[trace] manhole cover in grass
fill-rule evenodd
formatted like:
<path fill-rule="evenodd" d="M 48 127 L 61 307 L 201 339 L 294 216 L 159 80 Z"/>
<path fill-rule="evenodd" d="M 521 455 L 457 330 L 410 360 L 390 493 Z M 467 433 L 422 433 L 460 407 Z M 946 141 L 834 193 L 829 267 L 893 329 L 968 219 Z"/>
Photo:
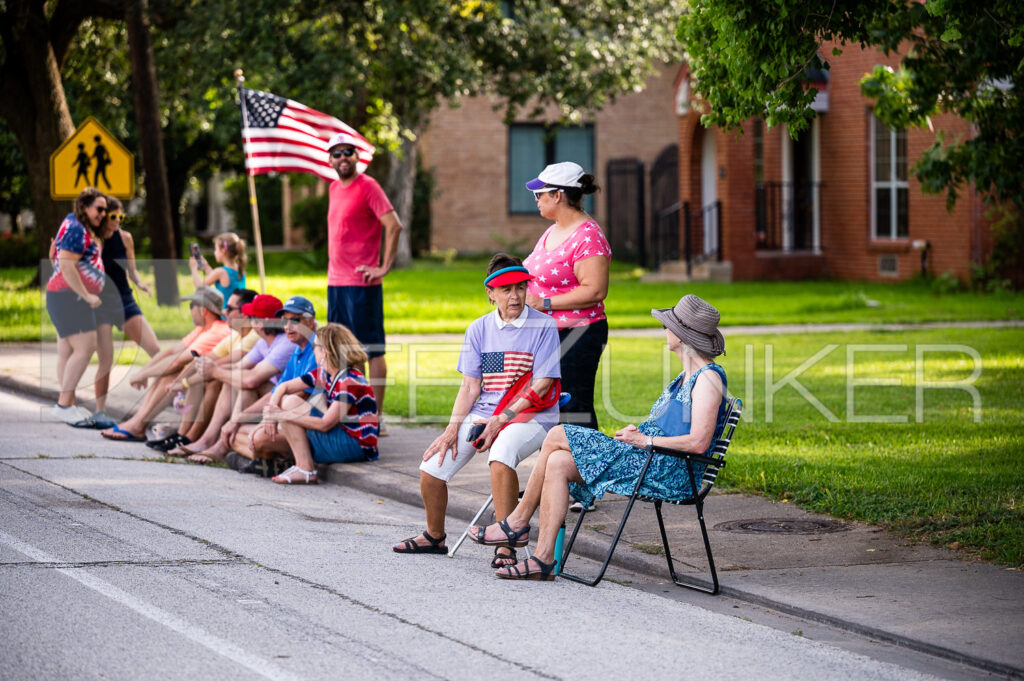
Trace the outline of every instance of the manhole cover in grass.
<path fill-rule="evenodd" d="M 849 526 L 841 522 L 833 520 L 814 520 L 783 518 L 762 518 L 730 521 L 715 525 L 713 529 L 742 533 L 770 533 L 793 534 L 817 534 L 839 532 L 848 530 Z"/>

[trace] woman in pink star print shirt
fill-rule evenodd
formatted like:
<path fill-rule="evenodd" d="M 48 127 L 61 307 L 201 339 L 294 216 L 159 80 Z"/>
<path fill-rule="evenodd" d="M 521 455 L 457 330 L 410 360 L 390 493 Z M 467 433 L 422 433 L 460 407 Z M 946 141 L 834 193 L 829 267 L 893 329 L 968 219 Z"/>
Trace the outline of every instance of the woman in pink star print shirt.
<path fill-rule="evenodd" d="M 608 330 L 603 301 L 607 295 L 611 249 L 599 225 L 582 208 L 582 197 L 598 191 L 593 175 L 585 173 L 577 163 L 563 162 L 547 166 L 537 177 L 526 184 L 526 188 L 534 193 L 540 215 L 554 222 L 544 233 L 524 263 L 534 277 L 528 284 L 527 304 L 552 316 L 557 323 L 562 349 L 562 389 L 573 397 L 561 410 L 561 422 L 598 429 L 594 403 L 594 385 L 600 357 L 607 342 Z"/>

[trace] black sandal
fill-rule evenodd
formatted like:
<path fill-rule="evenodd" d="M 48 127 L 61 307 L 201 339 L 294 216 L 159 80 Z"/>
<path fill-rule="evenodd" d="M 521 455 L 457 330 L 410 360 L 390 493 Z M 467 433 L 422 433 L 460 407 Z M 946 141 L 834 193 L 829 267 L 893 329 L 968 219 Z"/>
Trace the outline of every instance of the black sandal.
<path fill-rule="evenodd" d="M 531 527 L 528 525 L 517 531 L 512 530 L 506 519 L 497 523 L 499 528 L 505 533 L 507 539 L 501 540 L 489 540 L 485 539 L 486 527 L 475 527 L 476 531 L 470 533 L 470 538 L 475 542 L 483 545 L 496 546 L 506 546 L 510 548 L 525 547 L 529 542 L 529 534 Z"/>
<path fill-rule="evenodd" d="M 401 545 L 397 545 L 393 546 L 393 551 L 397 553 L 447 554 L 447 548 L 440 545 L 446 538 L 446 534 L 436 538 L 432 537 L 428 532 L 424 531 L 421 535 L 431 543 L 428 547 L 414 543 L 418 537 L 413 537 L 402 541 Z"/>
<path fill-rule="evenodd" d="M 522 563 L 524 569 L 520 570 L 519 564 L 505 567 L 509 572 L 497 571 L 496 576 L 503 579 L 524 580 L 553 581 L 556 576 L 553 571 L 556 566 L 555 562 L 549 563 L 545 563 L 535 556 L 532 556 Z M 536 562 L 540 570 L 533 570 L 530 565 L 531 560 Z M 511 573 L 514 569 L 515 573 Z"/>
<path fill-rule="evenodd" d="M 188 437 L 182 434 L 176 432 L 160 440 L 147 441 L 146 445 L 152 449 L 163 452 L 167 452 L 179 446 L 193 443 Z"/>
<path fill-rule="evenodd" d="M 491 568 L 497 569 L 514 565 L 518 562 L 516 549 L 503 546 L 496 546 L 494 550 L 494 556 L 490 564 Z M 507 550 L 511 552 L 510 554 L 500 554 L 498 553 L 503 550 Z M 511 563 L 503 562 L 499 563 L 498 561 L 508 561 L 511 560 Z"/>

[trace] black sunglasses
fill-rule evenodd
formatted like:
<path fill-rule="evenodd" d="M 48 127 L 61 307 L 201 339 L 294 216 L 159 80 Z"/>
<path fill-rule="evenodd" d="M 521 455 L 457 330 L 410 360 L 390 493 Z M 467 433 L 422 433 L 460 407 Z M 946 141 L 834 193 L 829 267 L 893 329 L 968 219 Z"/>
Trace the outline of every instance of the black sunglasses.
<path fill-rule="evenodd" d="M 97 212 L 102 213 L 106 213 L 108 209 L 104 206 L 93 206 L 93 207 Z"/>
<path fill-rule="evenodd" d="M 339 158 L 343 156 L 347 157 L 351 157 L 356 154 L 356 149 L 351 147 L 346 147 L 348 148 L 330 150 L 331 156 L 334 158 Z"/>

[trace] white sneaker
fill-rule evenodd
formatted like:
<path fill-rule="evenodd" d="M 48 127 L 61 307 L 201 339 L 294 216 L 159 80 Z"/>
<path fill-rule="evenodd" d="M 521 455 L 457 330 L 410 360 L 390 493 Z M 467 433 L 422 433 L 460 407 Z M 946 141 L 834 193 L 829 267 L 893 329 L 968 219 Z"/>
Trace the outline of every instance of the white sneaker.
<path fill-rule="evenodd" d="M 570 505 L 569 510 L 578 513 L 583 510 L 582 502 L 576 501 Z M 585 509 L 589 512 L 595 510 L 596 506 L 592 503 Z"/>
<path fill-rule="evenodd" d="M 60 407 L 57 403 L 51 407 L 50 414 L 53 419 L 70 425 L 91 417 L 91 413 L 78 405 L 73 405 L 66 407 Z"/>
<path fill-rule="evenodd" d="M 385 421 L 382 415 L 379 420 L 378 427 L 378 437 L 385 437 L 389 435 L 389 431 L 385 422 Z"/>

